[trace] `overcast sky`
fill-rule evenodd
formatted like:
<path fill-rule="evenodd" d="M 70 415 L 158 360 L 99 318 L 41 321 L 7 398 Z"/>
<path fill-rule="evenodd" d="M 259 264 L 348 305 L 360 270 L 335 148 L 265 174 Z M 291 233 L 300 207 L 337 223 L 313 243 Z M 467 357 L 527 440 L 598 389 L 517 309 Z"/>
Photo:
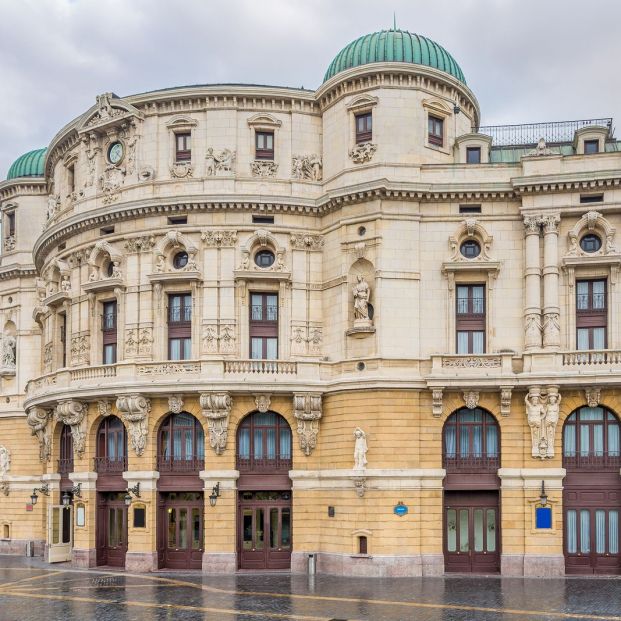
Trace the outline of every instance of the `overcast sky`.
<path fill-rule="evenodd" d="M 394 9 L 398 27 L 430 37 L 455 56 L 481 106 L 483 124 L 519 123 L 613 116 L 621 124 L 621 81 L 619 77 L 621 0 L 447 0 L 182 0 L 0 0 L 0 179 L 4 179 L 11 162 L 25 151 L 46 146 L 58 130 L 94 103 L 96 95 L 110 90 L 121 96 L 171 86 L 225 82 L 239 82 L 315 88 L 320 85 L 328 64 L 343 46 L 360 35 L 392 26 Z"/>

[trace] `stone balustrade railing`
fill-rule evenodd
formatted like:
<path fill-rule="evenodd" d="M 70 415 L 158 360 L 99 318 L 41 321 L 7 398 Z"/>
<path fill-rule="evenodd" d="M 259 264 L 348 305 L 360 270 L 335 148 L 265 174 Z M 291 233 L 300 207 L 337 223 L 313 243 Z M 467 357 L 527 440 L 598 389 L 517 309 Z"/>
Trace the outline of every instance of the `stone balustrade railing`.
<path fill-rule="evenodd" d="M 588 366 L 593 367 L 602 366 L 621 365 L 621 350 L 583 350 L 579 351 L 568 351 L 562 353 L 562 366 Z"/>
<path fill-rule="evenodd" d="M 245 360 L 228 360 L 224 361 L 224 374 L 275 374 L 279 375 L 288 374 L 297 374 L 297 362 L 277 360 L 265 360 L 247 359 Z"/>

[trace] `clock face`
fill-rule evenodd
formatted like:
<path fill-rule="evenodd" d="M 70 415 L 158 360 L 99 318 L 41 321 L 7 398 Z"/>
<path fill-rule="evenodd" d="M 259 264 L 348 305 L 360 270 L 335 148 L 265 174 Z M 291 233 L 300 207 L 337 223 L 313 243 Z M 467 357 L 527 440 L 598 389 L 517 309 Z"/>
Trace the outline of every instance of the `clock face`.
<path fill-rule="evenodd" d="M 113 164 L 117 164 L 122 160 L 124 152 L 123 144 L 120 142 L 114 142 L 109 148 L 108 153 L 108 157 L 109 161 Z"/>

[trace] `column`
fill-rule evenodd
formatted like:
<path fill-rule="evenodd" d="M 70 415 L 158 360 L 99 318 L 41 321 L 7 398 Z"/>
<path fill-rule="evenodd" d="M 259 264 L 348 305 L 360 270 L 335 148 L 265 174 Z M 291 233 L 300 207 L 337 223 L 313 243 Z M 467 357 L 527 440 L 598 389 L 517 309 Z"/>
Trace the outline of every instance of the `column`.
<path fill-rule="evenodd" d="M 544 265 L 543 270 L 544 296 L 543 344 L 545 349 L 560 349 L 560 321 L 559 288 L 558 247 L 558 240 L 560 216 L 556 214 L 543 216 L 542 221 L 544 232 Z"/>
<path fill-rule="evenodd" d="M 540 220 L 538 216 L 529 215 L 524 217 L 525 235 L 525 306 L 524 315 L 525 347 L 526 351 L 542 348 L 541 322 L 540 287 L 541 274 L 539 245 L 540 227 Z"/>

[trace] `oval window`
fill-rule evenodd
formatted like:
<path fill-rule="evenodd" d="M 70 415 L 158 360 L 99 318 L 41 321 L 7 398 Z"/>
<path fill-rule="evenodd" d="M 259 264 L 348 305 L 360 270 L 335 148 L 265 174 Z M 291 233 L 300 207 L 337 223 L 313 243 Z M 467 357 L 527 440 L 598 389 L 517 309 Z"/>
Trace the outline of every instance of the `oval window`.
<path fill-rule="evenodd" d="M 173 258 L 173 267 L 176 269 L 181 269 L 187 266 L 188 262 L 188 253 L 184 251 L 175 254 Z"/>
<path fill-rule="evenodd" d="M 589 253 L 597 252 L 601 248 L 602 244 L 601 239 L 597 235 L 593 234 L 586 234 L 580 241 L 580 246 L 583 251 Z"/>
<path fill-rule="evenodd" d="M 462 243 L 460 247 L 460 251 L 462 255 L 466 258 L 470 259 L 475 258 L 480 255 L 481 249 L 480 245 L 477 241 L 473 240 L 467 240 Z"/>
<path fill-rule="evenodd" d="M 274 253 L 268 250 L 263 250 L 258 252 L 255 256 L 255 264 L 259 267 L 263 268 L 267 268 L 273 265 L 275 258 Z"/>
<path fill-rule="evenodd" d="M 114 266 L 112 261 L 111 261 L 107 264 L 106 273 L 107 277 L 110 278 L 112 277 L 114 269 Z"/>

